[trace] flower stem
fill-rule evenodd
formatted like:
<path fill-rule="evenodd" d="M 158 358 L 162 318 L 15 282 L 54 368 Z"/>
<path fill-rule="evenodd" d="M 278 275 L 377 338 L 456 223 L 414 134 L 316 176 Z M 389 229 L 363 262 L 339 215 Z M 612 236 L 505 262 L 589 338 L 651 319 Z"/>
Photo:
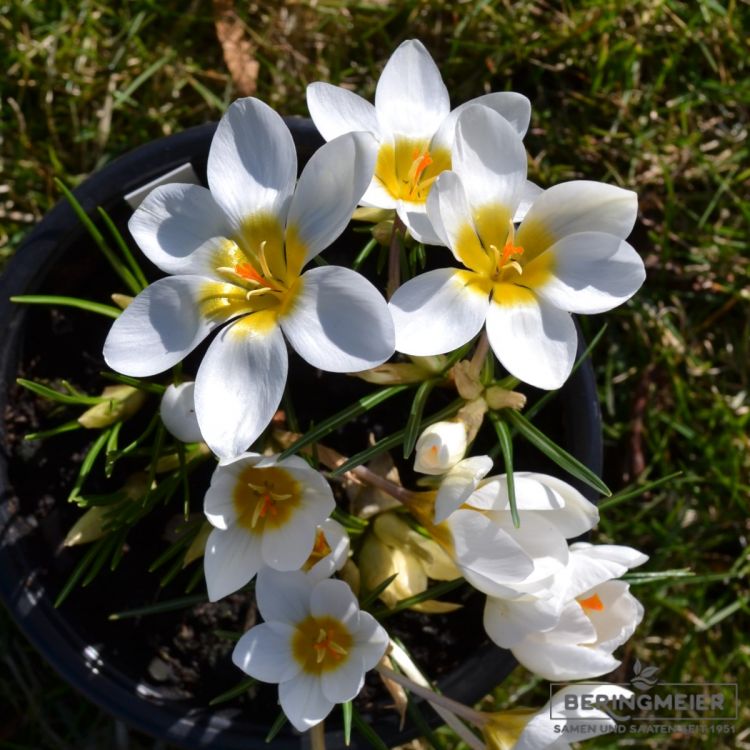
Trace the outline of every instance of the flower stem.
<path fill-rule="evenodd" d="M 310 742 L 311 750 L 326 750 L 325 735 L 324 721 L 322 721 L 310 728 Z"/>
<path fill-rule="evenodd" d="M 400 285 L 401 244 L 404 237 L 406 227 L 397 214 L 394 221 L 390 239 L 388 269 L 388 278 L 386 290 L 387 298 L 390 299 Z"/>

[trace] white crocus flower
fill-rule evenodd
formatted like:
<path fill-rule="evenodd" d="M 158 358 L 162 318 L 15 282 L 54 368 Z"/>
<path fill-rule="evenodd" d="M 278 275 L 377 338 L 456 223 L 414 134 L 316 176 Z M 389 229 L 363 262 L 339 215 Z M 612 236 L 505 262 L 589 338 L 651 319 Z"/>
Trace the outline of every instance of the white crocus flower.
<path fill-rule="evenodd" d="M 432 475 L 444 474 L 458 463 L 463 458 L 467 448 L 467 432 L 463 423 L 456 421 L 440 421 L 429 426 L 423 431 L 416 442 L 414 470 L 420 473 Z"/>
<path fill-rule="evenodd" d="M 163 394 L 160 406 L 160 416 L 167 431 L 179 440 L 186 443 L 201 442 L 203 438 L 199 427 L 195 410 L 195 400 L 194 396 L 195 382 L 189 381 L 178 385 L 170 384 Z"/>
<path fill-rule="evenodd" d="M 642 260 L 625 240 L 634 226 L 638 202 L 634 192 L 596 182 L 574 181 L 557 185 L 541 193 L 534 201 L 517 229 L 512 221 L 522 197 L 526 174 L 526 152 L 514 127 L 488 107 L 471 106 L 462 113 L 457 124 L 452 170 L 439 175 L 426 206 L 432 225 L 465 269 L 447 268 L 434 270 L 413 278 L 396 291 L 390 303 L 396 329 L 396 350 L 410 355 L 432 355 L 454 350 L 473 338 L 485 324 L 490 345 L 504 367 L 522 381 L 543 389 L 558 389 L 569 376 L 576 355 L 577 335 L 571 313 L 601 313 L 628 300 L 642 284 L 646 274 Z"/>
<path fill-rule="evenodd" d="M 302 572 L 282 573 L 266 568 L 259 573 L 256 588 L 257 608 L 265 621 L 248 631 L 237 643 L 232 657 L 235 664 L 249 675 L 264 682 L 279 683 L 279 701 L 286 716 L 297 730 L 304 731 L 320 723 L 330 712 L 335 704 L 351 700 L 359 693 L 364 683 L 364 675 L 380 661 L 388 645 L 388 635 L 372 616 L 360 610 L 356 599 L 345 582 L 331 579 L 316 582 Z"/>
<path fill-rule="evenodd" d="M 318 528 L 335 508 L 335 501 L 328 482 L 301 458 L 293 456 L 279 461 L 277 456 L 264 457 L 254 454 L 246 454 L 219 465 L 214 472 L 204 503 L 205 515 L 214 527 L 207 540 L 204 559 L 205 576 L 210 600 L 215 601 L 237 590 L 250 581 L 264 565 L 282 571 L 299 570 L 307 561 L 315 547 Z"/>
<path fill-rule="evenodd" d="M 362 200 L 363 205 L 395 210 L 416 240 L 432 244 L 443 244 L 425 214 L 425 202 L 436 177 L 442 172 L 451 168 L 456 119 L 469 104 L 479 104 L 502 113 L 520 137 L 525 134 L 530 118 L 530 102 L 521 94 L 510 92 L 498 92 L 481 96 L 451 111 L 449 96 L 438 69 L 425 47 L 418 40 L 407 40 L 400 45 L 387 62 L 377 84 L 374 106 L 359 96 L 343 88 L 320 82 L 312 83 L 307 90 L 307 103 L 313 121 L 325 139 L 330 140 L 348 132 L 364 131 L 373 134 L 379 145 L 374 177 Z M 539 190 L 530 184 L 525 188 L 532 196 Z"/>
<path fill-rule="evenodd" d="M 609 546 L 577 547 L 571 556 L 572 562 L 567 574 L 566 603 L 555 626 L 542 632 L 530 633 L 510 649 L 517 660 L 529 670 L 551 681 L 588 679 L 608 673 L 620 665 L 620 661 L 611 654 L 629 639 L 642 619 L 644 611 L 639 601 L 629 593 L 629 584 L 620 580 L 607 580 L 608 571 L 618 572 L 642 563 L 647 557 L 627 547 Z"/>
<path fill-rule="evenodd" d="M 322 580 L 331 576 L 336 572 L 342 569 L 348 560 L 350 548 L 350 540 L 348 534 L 343 526 L 332 518 L 328 518 L 317 527 L 314 546 L 307 560 L 302 567 L 313 580 Z"/>
<path fill-rule="evenodd" d="M 444 522 L 433 528 L 433 535 L 445 547 L 464 576 L 471 585 L 490 596 L 515 599 L 531 594 L 549 599 L 555 577 L 568 565 L 569 553 L 566 540 L 590 530 L 598 520 L 597 509 L 571 486 L 563 481 L 547 475 L 528 472 L 516 472 L 514 476 L 517 508 L 522 512 L 520 528 L 516 528 L 513 523 L 505 475 L 486 478 L 465 497 L 465 493 L 453 493 L 454 502 L 462 504 L 450 513 Z"/>
<path fill-rule="evenodd" d="M 591 545 L 587 543 L 570 544 L 568 562 L 564 569 L 558 573 L 545 589 L 518 597 L 507 598 L 487 597 L 484 613 L 484 627 L 489 637 L 501 648 L 513 648 L 524 640 L 529 634 L 552 630 L 559 622 L 563 608 L 577 595 L 573 592 L 591 589 L 605 582 L 622 576 L 631 568 L 642 564 L 647 560 L 647 556 L 629 547 L 614 545 Z"/>
<path fill-rule="evenodd" d="M 357 372 L 380 364 L 393 353 L 393 326 L 383 297 L 366 279 L 353 271 L 337 266 L 316 267 L 303 273 L 302 268 L 340 235 L 371 178 L 377 145 L 364 133 L 344 135 L 319 149 L 304 169 L 296 187 L 297 158 L 291 134 L 278 114 L 257 99 L 245 98 L 233 103 L 218 125 L 209 153 L 207 172 L 210 189 L 192 185 L 170 184 L 156 188 L 135 212 L 128 226 L 145 255 L 170 277 L 156 281 L 139 294 L 115 322 L 104 346 L 105 361 L 116 371 L 139 377 L 159 373 L 179 362 L 215 328 L 228 322 L 208 348 L 196 376 L 195 397 L 197 418 L 206 443 L 222 458 L 234 457 L 247 448 L 267 426 L 280 401 L 287 377 L 287 353 L 284 336 L 299 354 L 315 367 L 332 372 Z"/>
<path fill-rule="evenodd" d="M 604 709 L 609 701 L 632 697 L 632 691 L 619 685 L 597 684 L 593 685 L 574 685 L 566 687 L 554 694 L 549 702 L 539 711 L 514 710 L 489 714 L 481 729 L 489 750 L 568 750 L 572 743 L 612 732 L 617 724 Z"/>

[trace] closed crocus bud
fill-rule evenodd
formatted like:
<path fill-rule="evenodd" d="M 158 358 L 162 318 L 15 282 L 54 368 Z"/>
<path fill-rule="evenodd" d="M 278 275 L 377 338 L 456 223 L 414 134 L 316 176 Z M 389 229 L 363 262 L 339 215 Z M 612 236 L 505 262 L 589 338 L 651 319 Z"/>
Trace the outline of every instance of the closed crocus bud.
<path fill-rule="evenodd" d="M 119 293 L 113 293 L 111 296 L 112 301 L 120 308 L 123 310 L 125 309 L 133 302 L 134 298 L 132 296 Z"/>
<path fill-rule="evenodd" d="M 167 430 L 179 440 L 186 443 L 199 442 L 202 438 L 195 411 L 194 382 L 185 382 L 178 385 L 169 385 L 162 398 L 160 409 L 160 416 Z"/>
<path fill-rule="evenodd" d="M 99 539 L 105 535 L 103 527 L 106 519 L 105 514 L 109 506 L 94 506 L 88 509 L 76 522 L 68 532 L 63 542 L 63 546 L 68 547 L 90 543 Z"/>
<path fill-rule="evenodd" d="M 438 475 L 446 473 L 463 458 L 467 448 L 467 438 L 466 429 L 462 422 L 448 421 L 441 421 L 427 427 L 420 436 L 416 444 L 415 471 L 425 474 Z"/>
<path fill-rule="evenodd" d="M 79 424 L 88 429 L 100 429 L 128 419 L 140 409 L 146 398 L 145 393 L 129 385 L 115 385 L 105 387 L 101 395 L 108 400 L 94 405 L 78 418 Z"/>
<path fill-rule="evenodd" d="M 433 540 L 423 536 L 413 529 L 396 514 L 388 512 L 378 516 L 373 524 L 373 533 L 367 536 L 360 551 L 359 562 L 363 588 L 373 590 L 396 573 L 396 577 L 379 597 L 388 607 L 393 607 L 397 602 L 420 594 L 428 588 L 428 579 L 449 580 L 457 578 L 460 574 L 446 554 Z M 410 607 L 416 611 L 435 613 L 455 611 L 459 605 L 429 600 Z"/>

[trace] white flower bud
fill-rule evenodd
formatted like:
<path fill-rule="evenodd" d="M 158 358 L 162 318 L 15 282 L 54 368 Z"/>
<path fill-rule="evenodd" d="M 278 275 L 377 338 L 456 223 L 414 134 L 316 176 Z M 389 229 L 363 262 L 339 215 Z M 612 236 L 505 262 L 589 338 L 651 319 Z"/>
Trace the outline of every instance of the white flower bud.
<path fill-rule="evenodd" d="M 462 422 L 448 421 L 441 421 L 427 427 L 420 436 L 416 444 L 415 471 L 425 474 L 439 475 L 445 473 L 463 458 L 467 448 L 467 438 L 466 429 Z"/>
<path fill-rule="evenodd" d="M 175 437 L 182 442 L 189 443 L 202 441 L 202 437 L 195 412 L 194 391 L 195 382 L 185 382 L 179 385 L 169 385 L 162 398 L 160 410 L 160 416 L 167 430 Z"/>

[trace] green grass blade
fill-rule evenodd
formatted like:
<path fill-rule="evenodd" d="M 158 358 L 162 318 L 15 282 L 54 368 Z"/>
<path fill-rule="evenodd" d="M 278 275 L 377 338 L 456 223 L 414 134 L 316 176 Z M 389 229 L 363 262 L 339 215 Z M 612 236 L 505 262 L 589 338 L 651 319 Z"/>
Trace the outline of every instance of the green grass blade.
<path fill-rule="evenodd" d="M 112 400 L 106 397 L 96 397 L 84 395 L 76 395 L 60 392 L 36 382 L 22 378 L 17 378 L 16 383 L 26 389 L 44 398 L 68 405 L 93 405 Z"/>
<path fill-rule="evenodd" d="M 75 502 L 79 495 L 83 485 L 91 472 L 98 456 L 102 451 L 110 438 L 111 428 L 101 432 L 88 451 L 82 463 L 73 487 L 68 497 L 68 502 Z"/>
<path fill-rule="evenodd" d="M 558 465 L 570 474 L 599 492 L 609 497 L 613 494 L 606 485 L 597 475 L 540 431 L 523 416 L 512 409 L 505 409 L 502 413 L 503 418 L 507 420 L 522 436 Z"/>
<path fill-rule="evenodd" d="M 55 178 L 55 183 L 64 195 L 74 211 L 116 273 L 130 290 L 134 294 L 138 294 L 142 289 L 130 270 L 117 256 L 111 249 L 102 234 L 84 210 L 73 194 L 59 178 Z"/>
<path fill-rule="evenodd" d="M 412 403 L 406 426 L 404 430 L 403 456 L 406 460 L 410 456 L 420 433 L 420 427 L 425 406 L 431 392 L 437 383 L 437 380 L 433 379 L 422 382 L 417 390 Z"/>
<path fill-rule="evenodd" d="M 353 705 L 351 700 L 341 704 L 343 724 L 344 744 L 347 748 L 351 742 L 352 714 L 353 714 Z"/>
<path fill-rule="evenodd" d="M 520 528 L 520 517 L 518 511 L 515 490 L 513 471 L 513 446 L 509 426 L 494 412 L 490 412 L 490 418 L 494 426 L 500 448 L 503 456 L 507 483 L 507 487 L 512 519 L 515 528 Z"/>
<path fill-rule="evenodd" d="M 389 750 L 387 745 L 369 724 L 364 721 L 357 709 L 352 706 L 352 721 L 353 725 L 366 742 L 372 746 L 375 750 Z"/>
<path fill-rule="evenodd" d="M 100 374 L 105 379 L 132 386 L 140 390 L 158 395 L 163 395 L 166 390 L 166 386 L 156 383 L 149 382 L 144 380 L 107 371 L 101 371 Z"/>
<path fill-rule="evenodd" d="M 600 511 L 617 505 L 623 502 L 639 496 L 663 485 L 668 483 L 682 475 L 683 471 L 676 471 L 658 479 L 632 488 L 626 488 L 616 493 L 606 500 L 602 501 L 599 505 Z M 690 477 L 684 477 L 681 481 L 687 481 Z"/>
<path fill-rule="evenodd" d="M 375 602 L 383 591 L 397 578 L 398 573 L 396 573 L 382 581 L 360 601 L 360 608 L 365 609 Z"/>
<path fill-rule="evenodd" d="M 371 238 L 356 257 L 352 265 L 353 270 L 358 271 L 361 266 L 369 256 L 374 248 L 377 246 L 377 239 Z"/>
<path fill-rule="evenodd" d="M 403 429 L 379 441 L 353 456 L 329 474 L 333 477 L 339 476 L 356 467 L 365 463 L 372 458 L 401 444 L 405 436 L 405 430 Z M 456 399 L 442 410 L 422 420 L 419 426 L 420 431 L 429 425 L 453 415 L 459 410 L 464 403 L 463 399 Z"/>
<path fill-rule="evenodd" d="M 466 583 L 465 578 L 459 578 L 449 581 L 442 582 L 431 587 L 421 593 L 399 601 L 391 608 L 387 607 L 383 607 L 371 613 L 377 619 L 381 620 L 393 615 L 403 610 L 431 599 L 436 599 L 443 595 L 452 591 Z"/>
<path fill-rule="evenodd" d="M 101 206 L 97 208 L 99 214 L 113 238 L 125 261 L 136 279 L 140 284 L 142 289 L 148 286 L 148 282 L 140 266 L 131 251 L 122 235 L 114 223 L 109 215 Z"/>
<path fill-rule="evenodd" d="M 277 717 L 271 727 L 265 739 L 265 743 L 271 743 L 288 721 L 286 716 L 282 711 Z"/>
<path fill-rule="evenodd" d="M 248 689 L 257 684 L 258 681 L 254 678 L 247 678 L 240 681 L 237 685 L 212 699 L 208 703 L 209 706 L 215 706 L 231 700 L 245 693 Z"/>
<path fill-rule="evenodd" d="M 84 310 L 115 319 L 121 314 L 122 310 L 114 306 L 103 304 L 80 298 L 55 295 L 20 295 L 11 297 L 10 301 L 21 304 L 42 305 L 65 306 Z"/>
<path fill-rule="evenodd" d="M 321 439 L 342 425 L 361 414 L 366 412 L 410 387 L 406 385 L 397 385 L 381 389 L 360 399 L 336 414 L 323 421 L 296 441 L 280 455 L 280 459 L 286 458 L 296 453 L 302 448 Z"/>
<path fill-rule="evenodd" d="M 24 436 L 24 440 L 40 440 L 79 429 L 82 429 L 82 425 L 76 420 L 72 420 L 47 430 L 34 433 L 29 433 Z"/>
<path fill-rule="evenodd" d="M 86 571 L 91 563 L 97 556 L 100 552 L 103 545 L 108 541 L 107 537 L 98 540 L 92 543 L 67 580 L 54 603 L 55 608 L 59 607 L 67 598 L 79 580 Z"/>
<path fill-rule="evenodd" d="M 108 619 L 113 621 L 178 611 L 207 601 L 207 594 L 196 594 L 189 596 L 181 597 L 141 607 L 110 614 Z"/>

